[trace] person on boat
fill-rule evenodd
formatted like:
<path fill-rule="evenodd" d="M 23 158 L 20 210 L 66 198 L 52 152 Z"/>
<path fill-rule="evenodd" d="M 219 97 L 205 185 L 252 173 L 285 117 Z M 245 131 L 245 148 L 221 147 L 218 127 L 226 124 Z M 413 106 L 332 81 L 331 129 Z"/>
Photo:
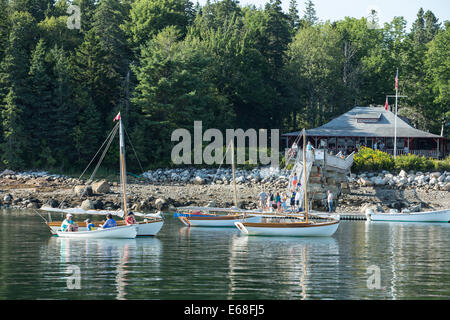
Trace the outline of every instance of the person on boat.
<path fill-rule="evenodd" d="M 330 191 L 332 190 L 328 190 L 328 195 L 327 200 L 330 214 L 332 211 L 333 213 L 333 199 L 334 197 L 332 192 Z"/>
<path fill-rule="evenodd" d="M 133 212 L 129 212 L 125 220 L 127 226 L 128 225 L 136 224 L 136 220 L 134 216 L 134 213 Z"/>
<path fill-rule="evenodd" d="M 100 227 L 104 229 L 109 228 L 116 227 L 117 225 L 116 221 L 113 219 L 112 214 L 107 214 L 107 219 L 105 223 Z"/>
<path fill-rule="evenodd" d="M 91 222 L 91 220 L 90 219 L 86 219 L 85 222 L 86 222 L 86 226 L 88 231 L 92 231 L 95 230 L 95 224 Z"/>
<path fill-rule="evenodd" d="M 63 231 L 72 232 L 78 231 L 78 224 L 76 224 L 73 220 L 73 215 L 69 213 L 66 215 L 66 219 L 62 222 L 61 226 L 61 230 Z"/>

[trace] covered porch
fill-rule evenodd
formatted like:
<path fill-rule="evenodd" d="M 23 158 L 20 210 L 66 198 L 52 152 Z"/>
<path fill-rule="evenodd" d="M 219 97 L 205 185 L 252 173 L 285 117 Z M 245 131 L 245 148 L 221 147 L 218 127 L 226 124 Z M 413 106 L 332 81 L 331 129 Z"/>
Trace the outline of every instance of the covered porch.
<path fill-rule="evenodd" d="M 363 146 L 382 151 L 392 155 L 394 154 L 394 138 L 390 137 L 357 137 L 345 136 L 339 137 L 315 136 L 311 136 L 307 138 L 316 149 L 326 149 L 329 153 L 334 154 L 341 153 L 344 157 L 359 150 Z M 434 138 L 423 138 L 397 137 L 397 155 L 413 154 L 419 156 L 438 159 L 444 158 L 449 154 L 448 141 L 444 137 Z M 285 152 L 288 153 L 294 142 L 301 148 L 303 142 L 301 136 L 298 140 L 296 136 L 285 136 Z"/>

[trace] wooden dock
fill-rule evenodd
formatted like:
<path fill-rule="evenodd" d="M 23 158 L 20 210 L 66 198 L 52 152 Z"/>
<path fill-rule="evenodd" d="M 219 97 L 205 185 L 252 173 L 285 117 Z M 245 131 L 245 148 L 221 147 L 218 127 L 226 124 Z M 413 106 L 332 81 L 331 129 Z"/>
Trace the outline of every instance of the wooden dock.
<path fill-rule="evenodd" d="M 367 219 L 366 215 L 362 214 L 339 214 L 340 216 L 340 220 L 367 220 Z"/>
<path fill-rule="evenodd" d="M 325 212 L 318 212 L 313 210 L 309 214 L 310 217 L 314 219 L 323 219 L 336 218 L 337 215 L 339 215 L 341 220 L 365 221 L 367 219 L 365 214 L 355 213 L 337 213 L 329 214 Z M 273 213 L 268 212 L 264 213 L 252 213 L 258 215 L 263 215 L 267 217 L 293 218 L 302 218 L 305 216 L 301 213 L 289 213 L 285 214 L 281 213 Z"/>

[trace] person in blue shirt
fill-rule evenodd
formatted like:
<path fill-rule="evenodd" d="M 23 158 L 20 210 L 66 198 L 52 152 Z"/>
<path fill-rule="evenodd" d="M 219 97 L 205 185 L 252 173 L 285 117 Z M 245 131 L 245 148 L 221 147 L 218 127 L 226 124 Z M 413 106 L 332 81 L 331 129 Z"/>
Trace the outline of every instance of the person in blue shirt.
<path fill-rule="evenodd" d="M 101 226 L 103 229 L 107 228 L 116 227 L 117 225 L 116 221 L 112 218 L 112 214 L 109 214 L 105 217 L 107 217 L 107 219 L 105 223 Z"/>
<path fill-rule="evenodd" d="M 88 219 L 86 221 L 85 219 L 87 229 L 88 231 L 92 231 L 95 230 L 95 224 L 90 221 L 92 220 Z"/>

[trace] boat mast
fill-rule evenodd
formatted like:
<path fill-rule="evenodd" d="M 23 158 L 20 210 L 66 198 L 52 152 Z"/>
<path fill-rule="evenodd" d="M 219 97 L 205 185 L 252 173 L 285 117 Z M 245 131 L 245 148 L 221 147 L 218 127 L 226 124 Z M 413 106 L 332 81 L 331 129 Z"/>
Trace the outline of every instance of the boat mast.
<path fill-rule="evenodd" d="M 236 181 L 235 176 L 235 172 L 234 155 L 234 142 L 232 139 L 231 143 L 231 147 L 232 161 L 232 171 L 233 179 L 234 197 L 234 201 L 235 207 L 238 207 L 237 198 Z"/>
<path fill-rule="evenodd" d="M 128 213 L 127 207 L 126 186 L 126 174 L 125 153 L 125 148 L 124 137 L 123 132 L 122 121 L 119 114 L 119 130 L 120 152 L 120 172 L 121 176 L 122 192 L 122 199 L 123 205 L 124 217 L 126 217 Z"/>
<path fill-rule="evenodd" d="M 306 131 L 303 127 L 303 170 L 304 186 L 304 190 L 305 210 L 305 219 L 307 223 L 308 221 L 308 207 L 307 188 L 306 169 Z"/>

